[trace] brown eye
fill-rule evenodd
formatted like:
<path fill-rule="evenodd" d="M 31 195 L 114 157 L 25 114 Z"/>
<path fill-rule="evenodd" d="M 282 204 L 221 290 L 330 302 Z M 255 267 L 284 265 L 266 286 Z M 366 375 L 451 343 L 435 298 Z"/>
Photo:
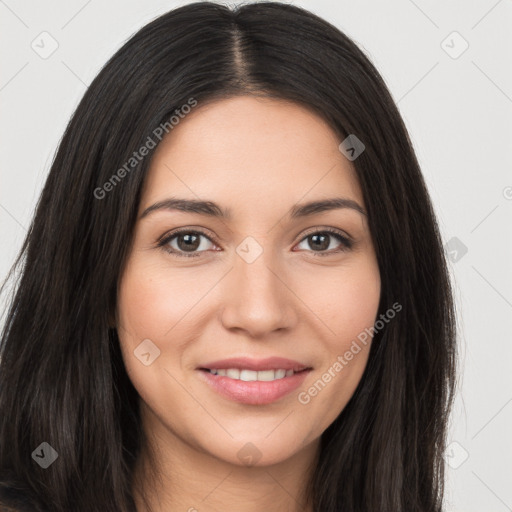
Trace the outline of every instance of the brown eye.
<path fill-rule="evenodd" d="M 199 231 L 185 230 L 171 233 L 171 234 L 160 241 L 158 245 L 168 252 L 177 256 L 192 257 L 202 255 L 199 254 L 208 250 L 208 243 L 214 244 L 207 235 Z"/>
<path fill-rule="evenodd" d="M 175 237 L 176 239 L 179 250 L 189 251 L 193 251 L 197 249 L 200 245 L 201 240 L 199 235 L 192 233 L 186 234 L 180 234 Z"/>
<path fill-rule="evenodd" d="M 323 256 L 348 250 L 352 247 L 352 241 L 337 231 L 331 230 L 322 230 L 324 231 L 319 231 L 308 234 L 300 243 L 304 243 L 308 246 L 303 248 L 316 254 L 315 255 Z M 336 240 L 338 243 L 336 246 Z"/>
<path fill-rule="evenodd" d="M 331 240 L 331 235 L 327 234 L 320 233 L 318 234 L 310 235 L 306 238 L 309 242 L 309 246 L 314 250 L 328 250 Z"/>

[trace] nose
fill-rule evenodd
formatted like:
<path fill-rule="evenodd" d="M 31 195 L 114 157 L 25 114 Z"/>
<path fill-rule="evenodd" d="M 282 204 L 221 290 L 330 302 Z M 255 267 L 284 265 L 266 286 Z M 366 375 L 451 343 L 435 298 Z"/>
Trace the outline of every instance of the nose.
<path fill-rule="evenodd" d="M 234 266 L 227 276 L 224 300 L 224 306 L 221 313 L 221 322 L 226 329 L 245 331 L 251 338 L 263 338 L 274 331 L 292 329 L 299 318 L 297 309 L 299 301 L 293 292 L 292 286 L 279 263 L 271 259 L 271 251 L 263 251 L 254 261 L 249 262 L 237 254 L 234 260 Z"/>

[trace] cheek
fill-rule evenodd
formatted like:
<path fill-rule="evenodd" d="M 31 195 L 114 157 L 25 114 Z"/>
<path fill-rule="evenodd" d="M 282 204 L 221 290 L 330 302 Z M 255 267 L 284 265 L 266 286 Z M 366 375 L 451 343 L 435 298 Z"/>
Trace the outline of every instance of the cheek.
<path fill-rule="evenodd" d="M 380 298 L 380 277 L 377 263 L 375 258 L 369 256 L 364 258 L 354 259 L 336 269 L 330 268 L 319 269 L 308 277 L 299 277 L 300 296 L 318 319 L 319 333 L 328 345 L 331 352 L 342 350 L 357 335 L 374 324 L 378 310 Z"/>
<path fill-rule="evenodd" d="M 173 406 L 173 396 L 180 396 L 179 389 L 175 389 L 172 377 L 180 363 L 182 350 L 179 342 L 173 341 L 172 350 L 166 350 L 164 339 L 172 336 L 187 323 L 179 322 L 190 308 L 190 302 L 185 295 L 182 283 L 169 273 L 150 261 L 146 261 L 135 253 L 128 262 L 119 286 L 117 311 L 119 340 L 124 364 L 129 377 L 142 399 L 156 409 L 160 406 L 164 408 Z M 173 339 L 188 339 L 182 329 Z M 185 411 L 188 404 L 184 402 L 179 406 Z M 145 353 L 149 354 L 144 364 Z"/>
<path fill-rule="evenodd" d="M 340 285 L 339 291 L 336 299 L 332 301 L 332 308 L 334 305 L 333 318 L 334 325 L 333 329 L 338 334 L 344 346 L 348 336 L 351 340 L 369 327 L 373 326 L 377 315 L 380 298 L 380 279 L 377 269 L 372 265 L 367 265 L 359 272 L 347 275 L 347 278 Z"/>
<path fill-rule="evenodd" d="M 180 396 L 179 388 L 171 376 L 182 372 L 183 355 L 191 341 L 200 337 L 201 325 L 196 316 L 206 301 L 201 302 L 218 281 L 219 277 L 212 272 L 199 274 L 195 268 L 184 268 L 174 271 L 160 262 L 155 262 L 143 254 L 134 253 L 127 264 L 119 287 L 117 313 L 120 344 L 126 370 L 136 388 L 148 403 L 167 403 L 170 395 Z M 137 356 L 146 353 L 149 346 L 150 358 L 157 354 L 159 355 L 146 367 Z"/>
<path fill-rule="evenodd" d="M 162 268 L 162 264 L 147 263 L 140 257 L 133 260 L 127 267 L 119 288 L 118 305 L 118 317 L 121 325 L 132 335 L 161 341 L 169 336 L 172 337 L 174 329 L 182 329 L 187 325 L 186 316 L 200 300 L 209 288 L 215 284 L 214 276 L 203 276 L 200 280 L 192 269 L 183 269 L 179 272 L 173 272 L 168 268 Z"/>
<path fill-rule="evenodd" d="M 318 368 L 304 384 L 299 401 L 313 417 L 321 418 L 312 434 L 313 437 L 328 427 L 345 407 L 358 385 L 365 369 L 371 345 L 371 331 L 376 319 L 380 298 L 380 276 L 376 259 L 368 257 L 331 273 L 328 279 L 321 279 L 316 275 L 316 286 L 311 282 L 307 284 L 309 290 L 315 290 L 309 297 L 308 305 L 321 319 L 320 325 L 322 330 L 321 363 Z"/>

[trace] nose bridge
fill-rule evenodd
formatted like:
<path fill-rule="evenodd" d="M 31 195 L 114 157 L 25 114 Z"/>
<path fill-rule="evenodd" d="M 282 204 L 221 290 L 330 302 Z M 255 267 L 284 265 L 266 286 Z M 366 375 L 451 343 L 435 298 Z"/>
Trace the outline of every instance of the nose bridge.
<path fill-rule="evenodd" d="M 284 283 L 285 279 L 279 275 L 281 266 L 273 257 L 273 252 L 270 246 L 270 237 L 258 240 L 252 237 L 248 236 L 237 246 L 233 269 L 230 273 L 228 289 L 225 300 L 222 320 L 226 327 L 237 327 L 248 330 L 254 335 L 258 332 L 268 331 L 290 326 L 294 319 L 292 299 L 293 295 Z"/>
<path fill-rule="evenodd" d="M 270 269 L 276 266 L 273 256 L 273 252 L 271 246 L 271 237 L 256 239 L 252 236 L 248 236 L 236 247 L 235 270 L 237 279 L 236 288 L 244 295 L 248 294 L 247 300 L 253 297 L 257 300 L 263 299 L 268 300 L 277 299 L 276 295 L 281 292 L 277 289 L 283 285 Z"/>
<path fill-rule="evenodd" d="M 239 280 L 237 286 L 243 293 L 250 292 L 254 295 L 269 294 L 274 295 L 274 288 L 277 286 L 275 274 L 269 270 L 276 264 L 273 261 L 273 253 L 268 239 L 264 242 L 261 238 L 259 241 L 252 237 L 246 237 L 239 245 L 236 249 L 237 256 L 235 259 L 235 271 Z"/>

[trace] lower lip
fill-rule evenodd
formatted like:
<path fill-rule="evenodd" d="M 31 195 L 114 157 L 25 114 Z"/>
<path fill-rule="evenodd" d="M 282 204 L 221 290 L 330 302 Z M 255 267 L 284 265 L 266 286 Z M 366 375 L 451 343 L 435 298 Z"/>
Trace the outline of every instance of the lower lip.
<path fill-rule="evenodd" d="M 287 395 L 298 388 L 303 382 L 311 370 L 305 370 L 301 372 L 295 373 L 291 376 L 271 381 L 245 381 L 233 379 L 223 376 L 215 375 L 207 371 L 202 370 L 198 370 L 201 376 L 215 391 L 233 401 L 245 404 L 258 405 L 270 404 Z"/>

